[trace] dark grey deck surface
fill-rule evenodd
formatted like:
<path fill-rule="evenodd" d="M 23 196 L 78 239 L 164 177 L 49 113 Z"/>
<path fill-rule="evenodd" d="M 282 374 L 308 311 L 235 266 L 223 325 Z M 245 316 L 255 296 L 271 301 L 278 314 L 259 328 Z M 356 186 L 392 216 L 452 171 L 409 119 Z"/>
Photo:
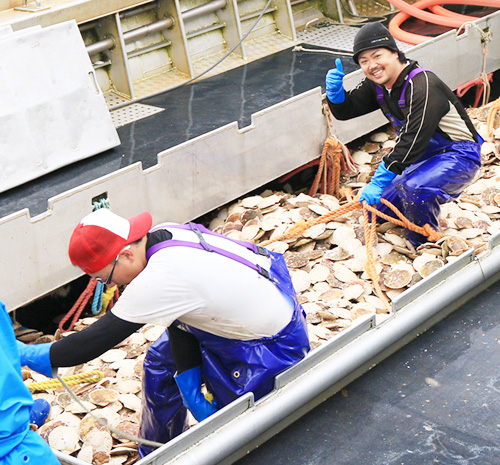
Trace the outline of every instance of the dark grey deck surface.
<path fill-rule="evenodd" d="M 454 465 L 499 465 L 500 459 L 500 286 L 499 282 L 348 386 L 343 392 L 335 395 L 243 459 L 236 465 L 427 465 L 431 464 Z"/>
<path fill-rule="evenodd" d="M 120 146 L 58 170 L 43 177 L 0 194 L 0 218 L 28 207 L 32 217 L 47 210 L 47 200 L 56 195 L 139 161 L 147 168 L 157 163 L 157 153 L 235 121 L 242 127 L 249 125 L 253 113 L 319 86 L 324 89 L 324 79 L 327 71 L 333 66 L 336 55 L 304 52 L 294 52 L 291 48 L 221 74 L 157 96 L 141 100 L 142 103 L 164 108 L 162 112 L 119 128 Z M 345 73 L 353 72 L 357 67 L 351 59 L 343 57 Z"/>

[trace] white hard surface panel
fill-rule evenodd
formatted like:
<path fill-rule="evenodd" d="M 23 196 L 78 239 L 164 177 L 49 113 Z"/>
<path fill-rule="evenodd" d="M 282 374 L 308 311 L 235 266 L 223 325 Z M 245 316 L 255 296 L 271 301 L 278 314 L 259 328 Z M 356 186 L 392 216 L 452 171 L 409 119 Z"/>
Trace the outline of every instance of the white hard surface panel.
<path fill-rule="evenodd" d="M 0 108 L 0 192 L 19 185 L 74 162 L 91 156 L 116 146 L 120 143 L 103 96 L 96 83 L 93 69 L 75 21 L 70 21 L 45 28 L 34 28 L 22 34 L 18 33 L 7 34 L 0 37 L 0 87 L 2 91 L 2 104 Z"/>

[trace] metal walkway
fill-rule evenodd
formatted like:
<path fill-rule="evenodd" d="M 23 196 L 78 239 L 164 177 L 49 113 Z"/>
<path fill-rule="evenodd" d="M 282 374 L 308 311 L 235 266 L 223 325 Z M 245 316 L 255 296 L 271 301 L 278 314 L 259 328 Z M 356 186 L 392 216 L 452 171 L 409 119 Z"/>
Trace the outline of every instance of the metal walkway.
<path fill-rule="evenodd" d="M 361 464 L 382 465 L 498 465 L 500 456 L 500 317 L 498 310 L 500 281 L 487 290 L 338 393 L 307 414 L 298 421 L 238 462 L 237 465 L 255 465 L 265 463 L 277 465 L 354 465 Z"/>

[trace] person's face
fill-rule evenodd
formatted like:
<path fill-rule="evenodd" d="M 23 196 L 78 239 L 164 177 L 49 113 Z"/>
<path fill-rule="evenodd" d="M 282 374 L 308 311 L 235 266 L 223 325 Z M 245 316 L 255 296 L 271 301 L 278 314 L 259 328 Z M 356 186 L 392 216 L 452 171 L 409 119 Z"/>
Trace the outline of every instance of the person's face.
<path fill-rule="evenodd" d="M 384 86 L 389 89 L 391 89 L 405 65 L 399 61 L 398 53 L 386 48 L 377 48 L 375 49 L 371 49 L 361 52 L 358 57 L 358 61 L 361 68 L 366 77 L 379 85 Z"/>
<path fill-rule="evenodd" d="M 126 285 L 130 283 L 144 268 L 142 261 L 138 259 L 137 250 L 134 248 L 127 247 L 122 250 L 115 260 L 105 267 L 97 272 L 89 275 L 92 277 L 104 283 L 108 287 L 112 287 L 115 285 Z"/>

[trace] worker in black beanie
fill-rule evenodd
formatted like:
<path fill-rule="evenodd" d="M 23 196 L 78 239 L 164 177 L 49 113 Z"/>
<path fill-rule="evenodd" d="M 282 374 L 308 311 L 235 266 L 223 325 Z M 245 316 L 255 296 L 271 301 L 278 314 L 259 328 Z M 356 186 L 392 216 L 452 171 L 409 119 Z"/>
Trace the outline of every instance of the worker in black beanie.
<path fill-rule="evenodd" d="M 336 119 L 345 120 L 353 118 L 381 109 L 398 133 L 396 145 L 383 159 L 368 185 L 363 189 L 359 201 L 378 206 L 382 197 L 396 206 L 412 222 L 420 226 L 427 224 L 437 230 L 440 205 L 456 198 L 473 179 L 481 164 L 480 147 L 483 141 L 476 131 L 464 108 L 454 93 L 430 70 L 420 67 L 416 61 L 406 59 L 387 28 L 380 23 L 370 23 L 363 26 L 356 35 L 353 48 L 353 59 L 361 68 L 366 78 L 354 89 L 346 92 L 343 83 L 344 74 L 341 59 L 336 59 L 336 68 L 329 70 L 326 77 L 326 92 L 328 104 Z M 426 241 L 426 237 L 407 229 L 407 238 L 416 247 Z M 393 213 L 384 204 L 377 208 L 387 214 Z"/>

